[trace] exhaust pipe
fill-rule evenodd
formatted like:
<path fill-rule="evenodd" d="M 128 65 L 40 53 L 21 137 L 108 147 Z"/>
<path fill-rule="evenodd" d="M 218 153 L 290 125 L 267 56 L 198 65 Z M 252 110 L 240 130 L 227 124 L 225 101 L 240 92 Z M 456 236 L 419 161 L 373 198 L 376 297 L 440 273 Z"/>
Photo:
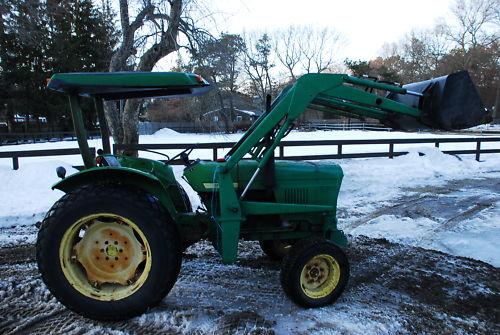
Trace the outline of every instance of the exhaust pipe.
<path fill-rule="evenodd" d="M 491 122 L 492 118 L 484 106 L 476 88 L 467 71 L 461 71 L 459 72 L 429 80 L 409 84 L 402 86 L 407 90 L 407 94 L 388 93 L 387 98 L 404 104 L 422 111 L 420 118 L 418 119 L 403 115 L 391 115 L 388 119 L 383 121 L 387 125 L 399 130 L 421 130 L 428 129 L 453 130 L 469 128 L 478 125 Z"/>

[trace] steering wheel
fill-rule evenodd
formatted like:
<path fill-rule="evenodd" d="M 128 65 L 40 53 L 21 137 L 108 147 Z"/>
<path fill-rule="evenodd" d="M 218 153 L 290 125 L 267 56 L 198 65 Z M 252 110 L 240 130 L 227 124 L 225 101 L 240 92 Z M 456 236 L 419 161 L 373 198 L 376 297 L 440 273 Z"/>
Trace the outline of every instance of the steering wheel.
<path fill-rule="evenodd" d="M 184 150 L 178 154 L 167 160 L 166 164 L 170 163 L 176 159 L 179 158 L 185 166 L 189 166 L 191 164 L 191 160 L 189 160 L 189 154 L 195 149 L 192 147 Z"/>

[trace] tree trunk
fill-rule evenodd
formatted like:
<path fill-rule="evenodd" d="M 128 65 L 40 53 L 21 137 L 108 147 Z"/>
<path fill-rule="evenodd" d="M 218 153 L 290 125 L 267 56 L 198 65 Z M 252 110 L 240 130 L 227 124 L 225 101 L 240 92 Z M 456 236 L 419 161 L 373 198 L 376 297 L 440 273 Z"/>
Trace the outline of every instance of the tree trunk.
<path fill-rule="evenodd" d="M 159 8 L 149 2 L 145 2 L 144 5 L 135 18 L 133 22 L 130 22 L 128 4 L 128 0 L 119 0 L 120 16 L 120 20 L 122 31 L 122 43 L 112 57 L 109 68 L 109 72 L 130 70 L 150 72 L 159 60 L 178 49 L 177 40 L 182 11 L 182 0 L 170 0 L 170 12 L 167 14 L 159 12 Z M 139 114 L 142 99 L 132 99 L 126 101 L 122 111 L 119 110 L 114 102 L 105 102 L 105 115 L 115 143 L 124 144 L 137 144 L 139 140 L 138 130 Z M 161 24 L 166 26 L 166 30 L 158 32 L 157 42 L 153 45 L 140 57 L 137 65 L 133 68 L 127 63 L 128 59 L 136 53 L 136 38 L 135 34 L 147 21 L 161 21 Z M 137 156 L 137 151 L 128 151 L 127 154 Z"/>
<path fill-rule="evenodd" d="M 498 123 L 500 123 L 500 114 L 499 110 L 500 106 L 500 84 L 497 84 L 497 89 L 495 103 L 492 118 L 493 116 L 493 122 Z"/>
<path fill-rule="evenodd" d="M 139 109 L 142 99 L 130 99 L 126 101 L 123 112 L 122 120 L 123 138 L 122 143 L 129 144 L 138 144 L 139 142 L 138 126 L 139 122 Z M 136 150 L 132 150 L 125 152 L 127 155 L 136 156 L 138 155 Z"/>
<path fill-rule="evenodd" d="M 117 101 L 105 101 L 104 104 L 106 121 L 111 132 L 113 139 L 114 143 L 123 143 L 124 134 L 123 136 L 123 130 L 121 122 L 121 112 L 117 106 Z"/>

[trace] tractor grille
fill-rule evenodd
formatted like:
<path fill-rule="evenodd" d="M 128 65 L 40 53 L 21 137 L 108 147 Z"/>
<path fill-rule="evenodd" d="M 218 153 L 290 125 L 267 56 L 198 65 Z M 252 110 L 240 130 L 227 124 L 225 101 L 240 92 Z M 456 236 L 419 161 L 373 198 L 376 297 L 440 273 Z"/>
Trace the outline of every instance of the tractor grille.
<path fill-rule="evenodd" d="M 289 188 L 285 189 L 285 202 L 288 203 L 303 204 L 307 204 L 309 198 L 308 193 L 308 189 L 306 188 Z"/>

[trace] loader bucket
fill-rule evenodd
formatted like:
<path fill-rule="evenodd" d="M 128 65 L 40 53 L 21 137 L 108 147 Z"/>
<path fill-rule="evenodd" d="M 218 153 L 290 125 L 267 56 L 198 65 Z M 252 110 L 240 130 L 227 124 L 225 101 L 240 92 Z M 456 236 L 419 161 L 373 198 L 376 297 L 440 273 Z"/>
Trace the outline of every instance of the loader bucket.
<path fill-rule="evenodd" d="M 452 74 L 420 82 L 412 83 L 402 86 L 411 93 L 407 94 L 390 93 L 386 96 L 390 99 L 418 109 L 422 111 L 421 117 L 417 119 L 401 115 L 392 115 L 385 123 L 394 128 L 404 130 L 412 130 L 431 129 L 448 130 L 463 129 L 486 123 L 491 122 L 491 117 L 485 109 L 477 90 L 467 71 L 461 71 Z M 413 93 L 422 94 L 422 96 L 418 96 Z"/>

